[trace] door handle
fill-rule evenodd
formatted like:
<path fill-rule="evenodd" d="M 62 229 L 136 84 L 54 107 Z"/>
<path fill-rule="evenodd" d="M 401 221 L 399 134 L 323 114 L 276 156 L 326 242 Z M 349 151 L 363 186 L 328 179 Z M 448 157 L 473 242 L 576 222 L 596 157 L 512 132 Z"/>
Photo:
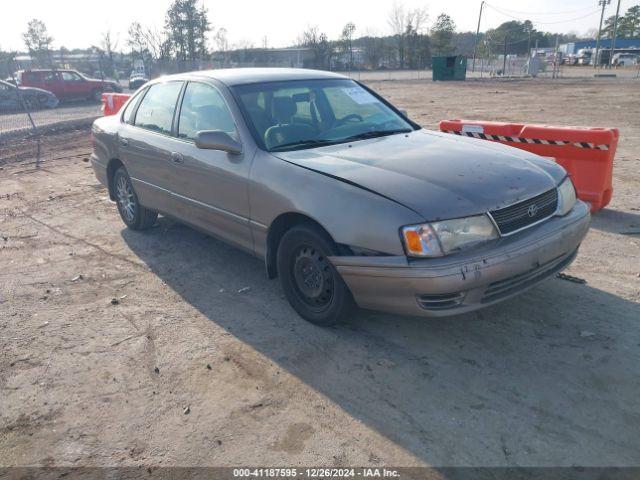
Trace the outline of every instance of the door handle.
<path fill-rule="evenodd" d="M 171 159 L 172 163 L 176 165 L 180 165 L 184 163 L 184 158 L 182 154 L 176 152 L 172 152 L 174 153 L 171 153 Z"/>
<path fill-rule="evenodd" d="M 127 147 L 129 143 L 127 138 L 120 138 L 120 142 L 121 146 L 126 147 Z"/>

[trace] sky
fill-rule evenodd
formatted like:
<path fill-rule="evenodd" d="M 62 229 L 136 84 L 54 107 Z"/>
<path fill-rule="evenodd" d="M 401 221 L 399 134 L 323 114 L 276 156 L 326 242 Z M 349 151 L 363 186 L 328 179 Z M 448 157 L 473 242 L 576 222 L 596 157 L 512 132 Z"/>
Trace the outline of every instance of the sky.
<path fill-rule="evenodd" d="M 266 36 L 268 47 L 281 47 L 293 44 L 306 27 L 316 25 L 332 39 L 337 38 L 345 23 L 352 22 L 356 25 L 356 37 L 367 33 L 386 34 L 391 33 L 386 20 L 394 0 L 230 0 L 202 0 L 209 11 L 209 17 L 214 29 L 225 27 L 230 45 L 247 45 L 262 46 Z M 0 21 L 0 50 L 24 50 L 22 35 L 29 20 L 35 18 L 44 21 L 54 41 L 54 47 L 81 48 L 99 44 L 101 33 L 110 30 L 113 37 L 119 38 L 119 49 L 126 49 L 127 28 L 131 22 L 138 21 L 144 25 L 162 28 L 165 12 L 172 0 L 56 0 L 21 0 L 3 5 Z M 599 20 L 598 0 L 490 0 L 484 10 L 481 26 L 482 31 L 514 18 L 519 20 L 530 19 L 538 30 L 582 33 L 597 28 Z M 399 0 L 407 9 L 426 6 L 430 25 L 441 12 L 452 17 L 459 31 L 476 31 L 480 0 Z M 621 14 L 629 7 L 640 2 L 640 0 L 621 0 Z M 615 14 L 616 0 L 612 0 L 604 17 Z"/>

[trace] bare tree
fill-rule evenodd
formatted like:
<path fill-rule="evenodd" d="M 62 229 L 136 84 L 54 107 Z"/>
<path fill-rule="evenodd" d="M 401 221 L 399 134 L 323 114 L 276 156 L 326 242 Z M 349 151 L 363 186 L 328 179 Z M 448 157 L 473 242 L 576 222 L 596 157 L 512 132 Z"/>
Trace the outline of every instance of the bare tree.
<path fill-rule="evenodd" d="M 348 54 L 349 61 L 348 64 L 348 68 L 350 71 L 353 67 L 353 36 L 356 28 L 354 23 L 348 22 L 343 28 L 341 35 L 340 42 L 342 52 Z"/>
<path fill-rule="evenodd" d="M 117 48 L 118 44 L 118 40 L 112 38 L 111 30 L 108 30 L 102 34 L 100 45 L 102 51 L 103 51 L 106 58 L 106 64 L 104 69 L 107 75 L 113 77 L 117 78 L 117 74 L 115 66 L 114 53 Z"/>
<path fill-rule="evenodd" d="M 227 62 L 228 51 L 229 49 L 229 44 L 227 36 L 227 31 L 223 26 L 216 31 L 213 38 L 215 50 L 221 55 L 222 59 L 222 66 L 224 67 Z"/>
<path fill-rule="evenodd" d="M 407 33 L 421 34 L 425 28 L 428 20 L 428 14 L 426 8 L 417 8 L 409 10 L 405 9 L 404 5 L 395 1 L 387 17 L 388 24 L 397 42 L 398 61 L 400 68 L 404 68 L 407 48 Z"/>
<path fill-rule="evenodd" d="M 369 29 L 365 32 L 365 35 L 362 39 L 363 51 L 365 60 L 370 67 L 374 69 L 378 68 L 382 59 L 384 56 L 384 49 L 385 47 L 383 38 L 375 30 Z"/>
<path fill-rule="evenodd" d="M 329 68 L 333 50 L 326 34 L 319 32 L 317 25 L 309 27 L 303 32 L 298 41 L 300 45 L 308 48 L 312 51 L 314 58 L 314 67 L 324 69 Z"/>

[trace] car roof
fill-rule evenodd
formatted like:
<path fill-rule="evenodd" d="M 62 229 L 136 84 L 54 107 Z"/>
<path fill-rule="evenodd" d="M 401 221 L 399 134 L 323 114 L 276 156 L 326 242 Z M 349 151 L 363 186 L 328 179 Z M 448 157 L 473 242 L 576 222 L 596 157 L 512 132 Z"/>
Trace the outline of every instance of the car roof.
<path fill-rule="evenodd" d="M 171 78 L 189 79 L 190 78 L 209 78 L 217 80 L 229 86 L 256 83 L 295 80 L 328 79 L 348 79 L 346 76 L 331 72 L 316 70 L 297 68 L 231 68 L 229 69 L 222 69 L 198 71 L 164 77 L 164 79 Z"/>

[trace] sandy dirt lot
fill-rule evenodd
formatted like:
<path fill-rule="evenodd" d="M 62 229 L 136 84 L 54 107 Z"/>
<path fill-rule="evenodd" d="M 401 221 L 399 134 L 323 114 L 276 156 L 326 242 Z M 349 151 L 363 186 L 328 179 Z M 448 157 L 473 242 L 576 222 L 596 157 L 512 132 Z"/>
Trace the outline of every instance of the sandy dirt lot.
<path fill-rule="evenodd" d="M 301 321 L 287 304 L 276 281 L 267 281 L 261 261 L 163 217 L 147 234 L 126 230 L 86 161 L 90 151 L 88 129 L 49 135 L 40 167 L 21 145 L 3 147 L 0 169 L 0 465 L 88 466 L 143 465 L 173 466 L 274 465 L 515 466 L 640 465 L 640 83 L 636 80 L 548 80 L 435 84 L 429 81 L 373 82 L 369 84 L 429 129 L 441 119 L 464 117 L 558 124 L 620 127 L 621 138 L 615 165 L 615 192 L 611 206 L 594 217 L 592 229 L 568 273 L 588 280 L 586 286 L 553 278 L 521 296 L 481 312 L 445 319 L 416 319 L 363 311 L 345 325 L 325 330 Z"/>

